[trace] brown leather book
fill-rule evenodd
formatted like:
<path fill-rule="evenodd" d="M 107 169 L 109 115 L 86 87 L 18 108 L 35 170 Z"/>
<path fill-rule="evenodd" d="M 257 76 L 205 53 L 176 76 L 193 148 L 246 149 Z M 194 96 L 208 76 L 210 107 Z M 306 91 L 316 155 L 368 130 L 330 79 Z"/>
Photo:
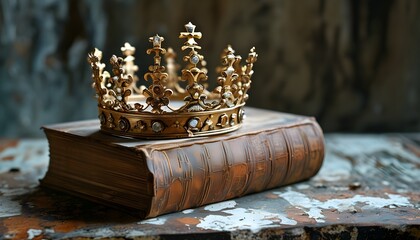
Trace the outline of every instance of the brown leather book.
<path fill-rule="evenodd" d="M 123 208 L 146 218 L 229 199 L 305 180 L 315 175 L 321 166 L 324 156 L 324 143 L 322 131 L 314 118 L 281 113 L 253 108 L 246 108 L 247 117 L 243 126 L 237 131 L 217 136 L 188 139 L 162 140 L 144 140 L 116 137 L 101 133 L 99 129 L 99 122 L 95 120 L 59 124 L 43 127 L 50 145 L 50 165 L 42 185 L 115 207 Z"/>

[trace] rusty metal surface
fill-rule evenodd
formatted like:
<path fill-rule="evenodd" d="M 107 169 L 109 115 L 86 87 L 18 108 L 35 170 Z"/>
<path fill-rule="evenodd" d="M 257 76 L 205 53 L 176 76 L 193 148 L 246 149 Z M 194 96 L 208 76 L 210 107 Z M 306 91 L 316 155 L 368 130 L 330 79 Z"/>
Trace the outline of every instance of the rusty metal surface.
<path fill-rule="evenodd" d="M 370 238 L 420 239 L 420 134 L 404 135 L 347 135 L 331 134 L 326 136 L 326 159 L 318 175 L 309 181 L 252 195 L 143 221 L 125 213 L 58 192 L 39 188 L 38 180 L 45 174 L 48 162 L 48 146 L 46 140 L 0 141 L 0 239 L 51 239 L 85 238 L 194 239 L 198 238 L 213 239 L 246 239 L 282 237 L 288 239 L 323 238 L 359 239 Z"/>

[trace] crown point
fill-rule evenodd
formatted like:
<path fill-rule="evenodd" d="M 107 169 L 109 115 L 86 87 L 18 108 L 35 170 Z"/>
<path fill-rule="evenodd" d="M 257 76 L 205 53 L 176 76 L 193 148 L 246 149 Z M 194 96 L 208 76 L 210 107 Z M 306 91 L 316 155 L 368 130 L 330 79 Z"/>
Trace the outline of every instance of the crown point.
<path fill-rule="evenodd" d="M 194 33 L 196 26 L 197 25 L 195 25 L 190 22 L 189 23 L 185 25 L 186 31 L 189 33 Z"/>
<path fill-rule="evenodd" d="M 129 44 L 131 43 L 126 42 L 123 47 L 120 48 L 121 52 L 126 56 L 130 56 L 134 54 L 136 49 L 131 45 Z"/>
<path fill-rule="evenodd" d="M 95 48 L 94 51 L 94 55 L 100 57 L 98 58 L 102 58 L 102 51 L 98 50 L 100 49 Z"/>
<path fill-rule="evenodd" d="M 228 43 L 227 50 L 228 52 L 235 53 L 235 52 L 231 45 L 229 44 Z"/>
<path fill-rule="evenodd" d="M 161 46 L 161 44 L 164 40 L 165 39 L 157 34 L 154 36 L 149 38 L 149 42 L 152 42 L 153 43 L 153 47 L 157 47 L 160 48 Z"/>

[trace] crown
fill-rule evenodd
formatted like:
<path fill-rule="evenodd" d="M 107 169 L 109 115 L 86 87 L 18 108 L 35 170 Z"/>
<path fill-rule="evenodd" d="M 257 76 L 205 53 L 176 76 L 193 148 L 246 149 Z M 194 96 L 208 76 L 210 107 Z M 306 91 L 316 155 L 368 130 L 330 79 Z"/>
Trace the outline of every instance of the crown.
<path fill-rule="evenodd" d="M 136 74 L 138 67 L 134 62 L 135 48 L 127 43 L 121 49 L 124 58 L 112 56 L 110 60 L 112 67 L 112 75 L 104 70 L 105 64 L 101 63 L 102 52 L 97 49 L 88 54 L 88 60 L 92 69 L 93 88 L 96 92 L 101 130 L 114 135 L 143 138 L 174 138 L 204 136 L 224 133 L 236 130 L 240 127 L 244 119 L 244 106 L 248 96 L 247 92 L 250 88 L 253 64 L 257 59 L 255 48 L 251 49 L 244 66 L 241 65 L 241 57 L 234 54 L 234 50 L 229 46 L 222 52 L 221 59 L 222 65 L 216 69 L 219 75 L 217 79 L 217 85 L 213 91 L 207 90 L 207 74 L 206 63 L 203 56 L 198 52 L 201 48 L 196 41 L 202 37 L 201 32 L 195 32 L 196 26 L 191 23 L 185 25 L 186 31 L 180 33 L 179 38 L 186 40 L 181 48 L 187 54 L 182 58 L 186 65 L 181 71 L 181 76 L 176 75 L 180 66 L 175 63 L 176 53 L 170 48 L 166 49 L 162 47 L 163 37 L 156 35 L 149 38 L 153 48 L 147 49 L 146 53 L 153 56 L 153 65 L 148 66 L 148 72 L 144 74 L 144 80 L 150 82 L 149 86 L 140 85 Z M 166 67 L 162 65 L 162 56 L 166 63 Z"/>

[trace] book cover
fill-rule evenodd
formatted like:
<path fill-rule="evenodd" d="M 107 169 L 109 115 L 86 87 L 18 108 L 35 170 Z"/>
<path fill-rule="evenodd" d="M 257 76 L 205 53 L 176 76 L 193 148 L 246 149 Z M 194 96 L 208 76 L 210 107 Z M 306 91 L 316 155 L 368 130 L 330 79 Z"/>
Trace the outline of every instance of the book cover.
<path fill-rule="evenodd" d="M 227 134 L 189 139 L 155 140 L 146 140 L 117 137 L 99 132 L 99 121 L 93 120 L 52 125 L 43 127 L 50 144 L 50 163 L 48 171 L 42 182 L 43 186 L 63 191 L 105 204 L 129 210 L 142 217 L 150 217 L 225 200 L 305 180 L 315 175 L 321 166 L 324 156 L 324 141 L 322 131 L 314 118 L 276 112 L 246 107 L 247 119 L 239 130 Z"/>

